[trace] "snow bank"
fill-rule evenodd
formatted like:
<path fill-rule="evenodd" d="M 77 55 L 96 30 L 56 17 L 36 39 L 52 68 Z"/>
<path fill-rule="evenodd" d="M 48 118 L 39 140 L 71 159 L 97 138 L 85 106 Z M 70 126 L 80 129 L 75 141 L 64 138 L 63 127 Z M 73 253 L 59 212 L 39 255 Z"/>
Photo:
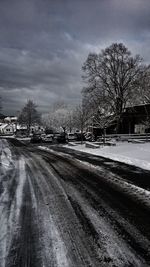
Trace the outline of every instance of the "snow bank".
<path fill-rule="evenodd" d="M 100 148 L 96 148 L 92 149 L 93 148 L 87 148 L 84 143 L 70 148 L 75 150 L 84 152 L 108 158 L 117 161 L 125 163 L 139 167 L 148 170 L 150 170 L 150 143 L 143 143 L 137 144 L 122 142 L 118 142 L 116 146 L 100 146 Z M 65 145 L 66 148 L 69 148 L 68 145 Z"/>
<path fill-rule="evenodd" d="M 31 137 L 17 137 L 16 139 L 20 141 L 30 141 L 31 139 Z"/>
<path fill-rule="evenodd" d="M 8 143 L 7 140 L 3 139 L 0 139 L 0 159 L 1 171 L 3 167 L 3 172 L 4 170 L 7 171 L 9 169 L 12 162 L 12 154 Z"/>

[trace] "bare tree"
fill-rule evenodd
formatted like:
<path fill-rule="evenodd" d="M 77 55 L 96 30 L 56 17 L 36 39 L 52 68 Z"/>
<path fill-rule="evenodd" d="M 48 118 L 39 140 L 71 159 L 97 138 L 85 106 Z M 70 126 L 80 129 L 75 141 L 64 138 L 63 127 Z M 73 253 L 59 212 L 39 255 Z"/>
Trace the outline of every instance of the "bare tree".
<path fill-rule="evenodd" d="M 67 117 L 67 128 L 70 133 L 71 133 L 74 128 L 74 121 L 73 112 L 73 108 L 71 108 L 73 107 L 69 108 L 67 114 L 66 113 Z"/>
<path fill-rule="evenodd" d="M 103 138 L 104 136 L 103 140 L 105 144 L 106 135 L 106 132 L 107 128 L 111 126 L 115 123 L 116 119 L 117 118 L 113 115 L 115 114 L 111 114 L 109 108 L 106 103 L 103 103 L 103 107 L 102 105 L 97 107 L 98 108 L 94 110 L 93 115 L 94 113 L 93 118 L 93 126 L 95 126 L 99 128 L 103 131 Z"/>
<path fill-rule="evenodd" d="M 58 130 L 62 129 L 64 132 L 65 133 L 67 131 L 71 131 L 73 127 L 73 116 L 72 107 L 68 106 L 68 105 L 61 101 L 62 102 L 58 102 L 54 103 L 50 110 L 50 111 L 48 114 L 44 115 L 42 119 L 45 126 L 46 126 L 53 129 Z"/>
<path fill-rule="evenodd" d="M 51 111 L 50 113 L 44 114 L 42 114 L 41 121 L 42 119 L 42 123 L 46 128 L 48 132 L 50 129 L 50 131 L 54 131 L 55 130 L 54 123 L 54 119 L 53 114 Z"/>
<path fill-rule="evenodd" d="M 81 133 L 81 137 L 83 136 L 84 129 L 86 128 L 88 120 L 90 119 L 90 114 L 88 108 L 87 110 L 87 106 L 82 105 L 84 104 L 79 104 L 75 109 L 73 115 L 73 119 L 75 127 L 79 129 Z M 83 141 L 82 138 L 81 138 L 81 142 Z"/>
<path fill-rule="evenodd" d="M 54 115 L 54 119 L 55 127 L 60 128 L 62 128 L 65 134 L 66 130 L 67 132 L 68 124 L 68 110 L 65 108 L 59 108 L 59 109 L 55 111 Z"/>
<path fill-rule="evenodd" d="M 26 104 L 21 111 L 20 116 L 19 114 L 18 122 L 23 125 L 26 125 L 27 127 L 27 131 L 28 135 L 30 133 L 30 129 L 33 124 L 41 122 L 40 121 L 40 116 L 38 112 L 37 111 L 35 103 L 31 100 L 28 100 Z"/>
<path fill-rule="evenodd" d="M 148 133 L 146 132 L 150 130 L 150 104 L 148 105 L 144 105 L 145 117 L 142 121 L 142 123 L 145 127 L 146 133 Z"/>
<path fill-rule="evenodd" d="M 121 118 L 121 115 L 124 109 L 133 96 L 133 91 L 135 91 L 135 83 L 138 77 L 140 71 L 140 67 L 141 59 L 138 55 L 134 57 L 131 56 L 131 52 L 121 43 L 113 43 L 111 46 L 102 51 L 98 54 L 89 54 L 87 59 L 83 66 L 84 75 L 83 77 L 86 83 L 86 86 L 83 91 L 84 95 L 88 95 L 88 99 L 93 99 L 93 95 L 96 98 L 100 96 L 98 105 L 100 105 L 101 99 L 107 103 L 110 109 L 110 113 L 114 113 L 117 119 L 117 131 L 119 130 Z"/>
<path fill-rule="evenodd" d="M 145 64 L 141 70 L 139 74 L 139 78 L 136 85 L 137 86 L 138 94 L 134 96 L 136 103 L 136 105 L 141 104 L 143 104 L 144 111 L 145 115 L 142 121 L 140 122 L 147 128 L 145 129 L 149 129 L 150 127 L 150 65 L 146 66 Z M 134 110 L 134 107 L 133 108 Z"/>
<path fill-rule="evenodd" d="M 147 66 L 143 66 L 142 70 L 140 71 L 139 76 L 137 87 L 138 89 L 138 93 L 137 98 L 138 96 L 138 101 L 141 101 L 139 102 L 145 104 L 150 103 L 150 65 Z"/>

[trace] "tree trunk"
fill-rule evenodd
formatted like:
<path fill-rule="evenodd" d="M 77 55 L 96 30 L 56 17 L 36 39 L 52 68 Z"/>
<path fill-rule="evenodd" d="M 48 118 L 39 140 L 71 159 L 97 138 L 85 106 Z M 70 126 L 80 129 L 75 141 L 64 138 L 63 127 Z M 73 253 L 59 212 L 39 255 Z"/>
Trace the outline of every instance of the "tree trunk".
<path fill-rule="evenodd" d="M 83 144 L 83 126 L 81 124 L 81 144 Z"/>
<path fill-rule="evenodd" d="M 121 117 L 123 110 L 123 101 L 121 97 L 118 97 L 116 107 L 117 120 L 116 131 L 117 134 L 120 133 L 121 123 Z"/>
<path fill-rule="evenodd" d="M 119 115 L 117 119 L 116 130 L 116 134 L 119 134 L 121 129 L 121 116 Z"/>
<path fill-rule="evenodd" d="M 105 145 L 106 142 L 106 128 L 104 128 L 103 131 L 103 141 Z"/>
<path fill-rule="evenodd" d="M 27 127 L 27 136 L 31 135 L 30 134 L 30 132 L 31 124 L 28 124 Z"/>

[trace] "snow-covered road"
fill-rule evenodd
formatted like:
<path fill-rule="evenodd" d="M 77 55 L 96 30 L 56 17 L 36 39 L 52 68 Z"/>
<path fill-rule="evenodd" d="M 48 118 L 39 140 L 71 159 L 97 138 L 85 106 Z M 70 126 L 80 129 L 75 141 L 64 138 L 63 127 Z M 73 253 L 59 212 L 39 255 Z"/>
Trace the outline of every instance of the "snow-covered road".
<path fill-rule="evenodd" d="M 51 266 L 62 267 L 86 267 L 90 266 L 97 267 L 102 266 L 120 267 L 135 266 L 139 267 L 150 266 L 150 180 L 150 172 L 141 173 L 139 169 L 131 169 L 126 166 L 120 165 L 115 166 L 116 163 L 112 161 L 97 161 L 93 159 L 80 158 L 80 155 L 67 154 L 54 151 L 43 151 L 33 147 L 21 146 L 12 140 L 8 141 L 2 139 L 0 142 L 0 174 L 0 266 L 5 267 L 47 267 Z"/>

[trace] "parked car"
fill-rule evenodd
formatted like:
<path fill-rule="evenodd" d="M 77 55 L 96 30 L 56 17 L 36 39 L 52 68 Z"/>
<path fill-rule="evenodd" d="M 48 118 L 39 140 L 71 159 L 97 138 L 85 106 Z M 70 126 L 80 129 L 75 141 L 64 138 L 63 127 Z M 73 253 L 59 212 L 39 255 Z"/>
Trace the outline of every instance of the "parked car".
<path fill-rule="evenodd" d="M 77 139 L 76 135 L 73 133 L 68 133 L 67 136 L 67 140 L 70 141 L 76 141 Z"/>
<path fill-rule="evenodd" d="M 60 133 L 55 133 L 54 136 L 54 141 L 58 143 L 66 143 L 67 137 L 66 138 L 66 133 L 62 132 Z"/>
<path fill-rule="evenodd" d="M 42 137 L 42 141 L 48 143 L 52 143 L 53 139 L 53 134 L 50 134 L 46 135 Z"/>
<path fill-rule="evenodd" d="M 41 134 L 35 133 L 34 133 L 31 138 L 30 142 L 33 143 L 40 143 L 42 140 Z"/>
<path fill-rule="evenodd" d="M 77 132 L 75 134 L 77 142 L 78 141 L 85 141 L 86 139 L 83 133 Z"/>

